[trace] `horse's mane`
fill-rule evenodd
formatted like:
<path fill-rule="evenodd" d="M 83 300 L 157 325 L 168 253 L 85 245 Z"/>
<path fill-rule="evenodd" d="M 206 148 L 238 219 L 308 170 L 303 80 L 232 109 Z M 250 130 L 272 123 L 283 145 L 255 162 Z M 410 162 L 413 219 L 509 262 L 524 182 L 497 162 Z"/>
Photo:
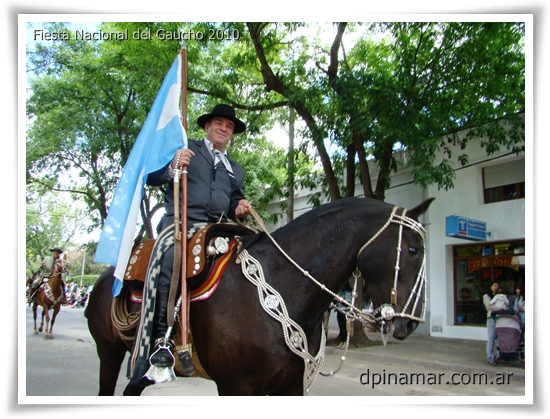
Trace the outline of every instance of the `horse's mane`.
<path fill-rule="evenodd" d="M 349 213 L 362 208 L 367 207 L 371 208 L 375 207 L 389 206 L 381 200 L 363 198 L 349 197 L 348 198 L 344 198 L 324 204 L 301 215 L 291 222 L 275 231 L 273 234 L 283 237 L 290 232 L 294 232 L 314 223 L 319 219 L 327 218 L 328 219 L 338 215 L 344 210 Z"/>
<path fill-rule="evenodd" d="M 386 206 L 390 205 L 380 200 L 364 198 L 348 197 L 327 203 L 313 209 L 301 215 L 286 225 L 279 228 L 272 233 L 273 237 L 278 240 L 284 240 L 290 236 L 295 235 L 297 231 L 303 231 L 309 226 L 321 219 L 331 217 L 339 214 L 345 210 L 349 212 L 359 207 L 364 207 L 368 206 L 369 208 Z M 254 234 L 243 238 L 243 246 L 246 248 L 265 236 L 265 233 Z"/>

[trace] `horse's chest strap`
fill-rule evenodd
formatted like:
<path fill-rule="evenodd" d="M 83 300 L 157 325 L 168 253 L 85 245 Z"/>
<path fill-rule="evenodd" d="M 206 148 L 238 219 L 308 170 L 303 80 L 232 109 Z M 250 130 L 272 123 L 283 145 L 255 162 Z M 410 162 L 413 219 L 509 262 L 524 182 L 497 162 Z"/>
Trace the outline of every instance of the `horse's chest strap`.
<path fill-rule="evenodd" d="M 63 289 L 61 289 L 61 292 L 58 298 L 56 299 L 50 286 L 46 283 L 43 284 L 44 290 L 44 292 L 46 296 L 52 303 L 52 305 L 54 305 L 61 301 L 63 298 Z"/>
<path fill-rule="evenodd" d="M 313 385 L 324 362 L 326 338 L 324 327 L 322 324 L 321 342 L 318 354 L 314 357 L 309 353 L 307 337 L 302 328 L 294 321 L 290 318 L 284 301 L 281 295 L 270 285 L 265 280 L 261 264 L 246 251 L 248 250 L 242 250 L 239 254 L 240 263 L 242 264 L 242 271 L 245 277 L 258 288 L 258 292 L 261 306 L 269 315 L 281 323 L 286 344 L 290 350 L 304 360 L 304 369 L 303 388 L 307 394 Z"/>

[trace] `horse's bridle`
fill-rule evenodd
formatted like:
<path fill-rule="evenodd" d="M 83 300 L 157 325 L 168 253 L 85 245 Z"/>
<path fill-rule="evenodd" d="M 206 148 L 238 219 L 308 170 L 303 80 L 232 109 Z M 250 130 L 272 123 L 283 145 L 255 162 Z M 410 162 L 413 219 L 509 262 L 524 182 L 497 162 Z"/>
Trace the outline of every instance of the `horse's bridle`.
<path fill-rule="evenodd" d="M 62 275 L 65 271 L 67 263 L 64 259 L 60 258 L 55 260 L 54 261 L 51 271 L 49 275 L 44 275 L 44 277 L 49 278 L 50 278 L 54 277 L 58 275 Z M 58 270 L 58 267 L 62 268 L 60 269 L 62 270 Z"/>
<path fill-rule="evenodd" d="M 405 215 L 407 210 L 403 209 L 402 215 L 397 215 L 397 207 L 394 206 L 389 218 L 376 234 L 359 249 L 357 256 L 357 266 L 354 276 L 359 278 L 360 274 L 358 265 L 359 257 L 364 250 L 381 235 L 384 230 L 392 223 L 399 225 L 398 240 L 396 254 L 396 264 L 394 270 L 394 281 L 390 296 L 390 304 L 384 303 L 374 311 L 371 315 L 376 323 L 383 321 L 389 321 L 396 317 L 408 318 L 423 323 L 425 322 L 426 304 L 426 287 L 427 283 L 426 274 L 426 261 L 425 240 L 427 233 L 421 223 Z M 422 264 L 417 275 L 415 283 L 401 312 L 395 313 L 395 307 L 397 304 L 397 297 L 398 293 L 397 289 L 400 266 L 401 248 L 403 233 L 403 227 L 407 227 L 418 233 L 421 236 L 424 250 Z M 422 294 L 422 313 L 420 318 L 414 315 L 418 306 Z M 365 317 L 361 312 L 359 317 Z M 406 313 L 410 307 L 410 314 Z"/>

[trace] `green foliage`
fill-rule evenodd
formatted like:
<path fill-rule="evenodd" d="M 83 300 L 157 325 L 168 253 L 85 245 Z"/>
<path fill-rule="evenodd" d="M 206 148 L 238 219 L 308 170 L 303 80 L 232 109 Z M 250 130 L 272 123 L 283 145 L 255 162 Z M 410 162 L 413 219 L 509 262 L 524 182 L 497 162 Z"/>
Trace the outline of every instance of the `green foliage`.
<path fill-rule="evenodd" d="M 333 136 L 343 149 L 350 144 L 354 135 L 359 136 L 367 154 L 373 157 L 380 168 L 379 192 L 389 187 L 390 174 L 400 168 L 390 152 L 399 148 L 407 148 L 416 182 L 426 186 L 434 183 L 445 189 L 452 188 L 454 176 L 453 163 L 467 164 L 467 155 L 452 156 L 451 147 L 458 144 L 464 149 L 468 140 L 481 137 L 489 155 L 501 145 L 512 148 L 524 141 L 524 132 L 521 122 L 524 110 L 525 60 L 522 47 L 523 25 L 515 23 L 419 23 L 382 23 L 370 27 L 371 38 L 359 39 L 341 63 L 340 72 L 333 86 L 337 95 L 332 96 L 334 112 L 325 122 L 327 126 L 334 126 Z M 459 139 L 458 132 L 468 130 L 468 135 Z M 375 38 L 376 32 L 385 36 Z M 377 191 L 374 196 L 383 197 Z M 362 178 L 364 184 L 369 179 Z"/>
<path fill-rule="evenodd" d="M 89 287 L 87 286 L 93 285 L 96 283 L 100 276 L 100 275 L 76 275 L 72 277 L 65 277 L 64 280 L 66 283 L 70 283 L 74 282 L 78 284 L 80 286 L 81 280 L 82 282 L 82 286 Z"/>
<path fill-rule="evenodd" d="M 383 199 L 393 173 L 400 168 L 392 152 L 407 149 L 415 182 L 424 186 L 435 184 L 444 189 L 453 188 L 455 164 L 468 164 L 467 143 L 479 138 L 489 155 L 503 148 L 524 152 L 525 73 L 524 24 L 511 22 L 417 22 L 312 24 L 283 22 L 186 22 L 102 22 L 100 30 L 148 34 L 148 39 L 89 41 L 75 39 L 37 44 L 35 50 L 28 53 L 27 68 L 31 92 L 27 102 L 27 198 L 29 203 L 52 191 L 66 191 L 87 206 L 92 227 L 102 227 L 120 173 L 164 78 L 181 46 L 178 39 L 161 39 L 157 34 L 176 34 L 180 30 L 197 35 L 186 42 L 187 72 L 187 96 L 186 117 L 188 138 L 201 139 L 205 134 L 194 121 L 220 101 L 234 106 L 249 128 L 235 137 L 230 147 L 231 156 L 247 170 L 246 191 L 254 207 L 264 216 L 267 204 L 275 197 L 287 197 L 289 184 L 312 189 L 311 204 L 355 193 L 349 184 L 344 186 L 344 173 L 348 172 L 361 181 L 365 195 Z M 297 111 L 297 135 L 303 140 L 294 151 L 296 167 L 289 169 L 285 152 L 270 145 L 265 135 L 277 123 L 286 127 L 290 107 Z M 158 188 L 147 189 L 143 204 L 143 228 L 139 235 L 150 234 L 150 224 L 160 198 Z M 45 245 L 38 242 L 38 214 L 28 213 L 28 245 L 32 247 L 31 258 Z M 370 159 L 380 168 L 378 179 L 371 179 L 366 164 Z M 74 32 L 74 25 L 53 22 L 46 28 Z M 227 35 L 209 39 L 210 33 Z"/>
<path fill-rule="evenodd" d="M 57 30 L 70 31 L 72 35 L 69 41 L 57 42 L 48 48 L 39 44 L 28 60 L 35 75 L 30 81 L 32 93 L 27 102 L 28 119 L 32 120 L 27 133 L 27 183 L 41 184 L 45 190 L 63 189 L 81 197 L 90 209 L 90 217 L 96 226 L 102 225 L 108 212 L 107 204 L 111 197 L 123 167 L 161 84 L 179 48 L 177 43 L 157 43 L 129 40 L 125 42 L 102 42 L 77 40 L 73 29 L 56 24 L 48 27 L 50 31 Z M 155 31 L 156 25 L 129 23 L 105 23 L 100 28 L 106 32 L 116 30 L 133 32 L 140 29 Z M 56 65 L 45 65 L 51 59 Z"/>
<path fill-rule="evenodd" d="M 254 209 L 264 218 L 269 219 L 266 209 L 273 198 L 283 195 L 283 186 L 285 178 L 284 163 L 285 165 L 286 154 L 284 150 L 278 149 L 262 138 L 246 146 L 242 145 L 234 145 L 230 151 L 232 157 L 243 167 L 247 168 L 247 173 L 245 180 L 246 195 L 248 199 L 252 204 Z"/>
<path fill-rule="evenodd" d="M 393 51 L 402 55 L 401 65 L 394 71 L 401 96 L 397 99 L 402 105 L 401 128 L 396 139 L 411 151 L 411 164 L 414 168 L 415 181 L 425 186 L 434 182 L 446 190 L 453 187 L 454 172 L 450 164 L 453 158 L 451 146 L 458 145 L 465 149 L 467 141 L 481 137 L 489 155 L 501 145 L 512 146 L 524 140 L 524 130 L 518 120 L 522 121 L 525 108 L 525 60 L 523 50 L 523 25 L 512 23 L 463 23 L 453 22 L 437 24 L 391 24 L 387 25 L 395 40 Z M 462 164 L 467 163 L 467 158 L 462 154 L 457 160 Z M 459 138 L 458 132 L 468 130 L 468 136 Z M 444 156 L 439 162 L 435 160 L 439 155 L 440 151 Z"/>
<path fill-rule="evenodd" d="M 41 194 L 31 189 L 27 191 L 26 216 L 26 253 L 27 267 L 32 271 L 37 271 L 45 257 L 51 254 L 49 250 L 56 246 L 66 249 L 77 236 L 86 234 L 87 212 L 83 206 L 75 205 L 69 195 L 56 192 Z"/>

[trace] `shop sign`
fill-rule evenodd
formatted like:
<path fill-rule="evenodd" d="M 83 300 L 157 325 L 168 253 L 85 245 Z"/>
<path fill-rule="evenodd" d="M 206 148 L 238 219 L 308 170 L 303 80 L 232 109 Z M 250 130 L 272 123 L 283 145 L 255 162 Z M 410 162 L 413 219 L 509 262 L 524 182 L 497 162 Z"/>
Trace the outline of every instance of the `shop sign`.
<path fill-rule="evenodd" d="M 481 221 L 471 219 L 459 216 L 448 216 L 446 219 L 446 236 L 451 237 L 460 238 L 468 240 L 481 241 L 485 241 L 487 233 L 486 223 Z"/>
<path fill-rule="evenodd" d="M 519 271 L 519 262 L 517 257 L 505 255 L 506 256 L 496 256 L 492 258 L 493 263 L 493 267 L 504 267 Z M 468 261 L 468 268 L 469 274 L 477 270 L 491 267 L 491 259 L 488 257 L 484 257 L 480 258 L 470 258 Z"/>

